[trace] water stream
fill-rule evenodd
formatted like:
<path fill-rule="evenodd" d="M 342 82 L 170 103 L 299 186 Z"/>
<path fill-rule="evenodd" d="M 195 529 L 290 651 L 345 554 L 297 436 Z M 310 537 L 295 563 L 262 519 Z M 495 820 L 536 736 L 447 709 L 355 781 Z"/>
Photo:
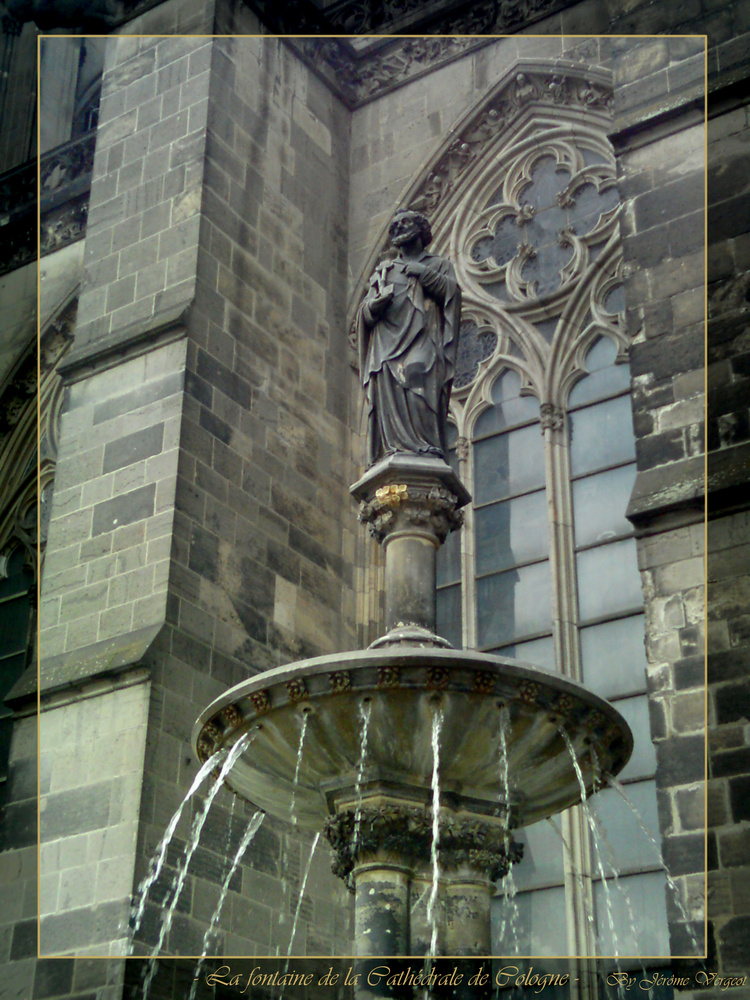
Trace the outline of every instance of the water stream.
<path fill-rule="evenodd" d="M 362 784 L 366 760 L 370 716 L 371 712 L 371 703 L 368 699 L 361 702 L 359 706 L 359 712 L 362 722 L 360 737 L 360 748 L 358 768 L 355 787 L 356 803 L 352 850 L 355 857 L 360 833 L 362 809 Z"/>
<path fill-rule="evenodd" d="M 432 881 L 430 894 L 428 899 L 426 915 L 428 923 L 431 927 L 431 939 L 428 957 L 433 957 L 437 955 L 438 929 L 437 907 L 439 884 L 439 843 L 440 821 L 440 793 L 439 778 L 440 756 L 440 734 L 443 718 L 442 708 L 434 712 L 432 719 L 432 743 L 433 761 L 432 784 L 432 830 L 431 853 Z"/>
<path fill-rule="evenodd" d="M 224 781 L 239 757 L 250 744 L 256 733 L 252 731 L 243 735 L 234 745 L 226 756 L 219 773 L 207 796 L 202 809 L 198 811 L 194 819 L 189 839 L 186 845 L 180 867 L 175 879 L 171 898 L 163 913 L 159 936 L 157 942 L 149 956 L 149 962 L 143 988 L 143 1000 L 147 1000 L 156 965 L 156 958 L 161 951 L 172 922 L 175 908 L 184 886 L 189 865 L 198 844 L 202 830 L 214 799 L 223 786 Z"/>
<path fill-rule="evenodd" d="M 132 943 L 141 925 L 149 892 L 161 873 L 166 857 L 168 848 L 183 812 L 185 806 L 202 784 L 206 778 L 215 768 L 221 759 L 226 758 L 227 750 L 221 749 L 215 753 L 205 762 L 197 773 L 187 793 L 172 817 L 162 838 L 149 864 L 148 872 L 137 888 L 138 902 L 134 909 L 134 915 L 132 919 L 132 929 L 130 935 L 132 952 Z"/>
<path fill-rule="evenodd" d="M 298 899 L 294 915 L 284 971 L 285 976 L 289 968 L 289 960 L 292 954 L 293 947 L 298 921 L 300 914 L 306 886 L 314 855 L 320 839 L 321 833 L 317 832 L 314 836 L 306 865 L 300 887 Z M 283 1000 L 284 995 L 283 991 L 278 1000 Z"/>
<path fill-rule="evenodd" d="M 217 905 L 203 939 L 201 957 L 195 968 L 194 979 L 188 1000 L 195 1000 L 200 973 L 204 965 L 209 944 L 220 917 L 232 878 L 249 845 L 260 827 L 265 816 L 264 812 L 257 810 L 248 824 L 229 868 L 223 880 Z"/>
<path fill-rule="evenodd" d="M 603 862 L 598 830 L 587 801 L 587 794 L 585 782 L 573 743 L 564 728 L 560 726 L 559 731 L 568 750 L 578 782 L 581 794 L 581 808 L 586 819 L 591 835 L 595 862 L 599 873 L 603 888 L 608 925 L 613 945 L 614 957 L 618 957 L 620 950 L 613 913 L 613 907 L 609 884 Z M 617 965 L 619 972 L 619 961 Z"/>
<path fill-rule="evenodd" d="M 288 958 L 292 955 L 293 944 L 306 886 L 315 852 L 322 833 L 318 832 L 314 836 L 300 887 L 299 894 L 294 916 L 287 955 Z"/>
<path fill-rule="evenodd" d="M 555 822 L 552 816 L 546 818 L 546 822 L 551 827 L 562 842 L 564 856 L 567 861 L 568 868 L 575 878 L 580 887 L 583 882 L 583 876 L 577 865 L 574 863 L 571 848 L 562 831 Z M 591 940 L 594 940 L 596 935 L 596 924 L 593 906 L 584 905 L 584 910 L 585 916 L 591 935 Z"/>
<path fill-rule="evenodd" d="M 661 850 L 657 842 L 647 827 L 639 811 L 630 799 L 621 783 L 613 776 L 608 773 L 604 776 L 607 784 L 619 794 L 635 817 L 641 830 L 652 847 L 663 871 L 674 901 L 685 923 L 686 930 L 690 938 L 691 945 L 695 954 L 699 955 L 702 950 L 692 930 L 692 921 L 682 900 L 679 887 L 671 875 L 664 861 Z"/>
<path fill-rule="evenodd" d="M 503 893 L 502 916 L 499 938 L 503 943 L 507 926 L 511 938 L 509 954 L 519 953 L 519 933 L 520 913 L 517 895 L 517 888 L 513 871 L 513 862 L 510 855 L 511 841 L 509 825 L 510 819 L 510 788 L 508 750 L 508 737 L 510 729 L 510 713 L 507 706 L 503 705 L 500 710 L 499 737 L 499 764 L 502 793 L 507 812 L 505 835 L 505 845 L 509 863 L 508 871 L 503 879 Z"/>
<path fill-rule="evenodd" d="M 309 712 L 305 711 L 302 715 L 299 744 L 298 745 L 296 762 L 292 793 L 290 805 L 290 821 L 293 826 L 297 824 L 297 818 L 295 810 L 296 800 L 296 794 L 298 786 L 304 744 L 308 721 Z"/>

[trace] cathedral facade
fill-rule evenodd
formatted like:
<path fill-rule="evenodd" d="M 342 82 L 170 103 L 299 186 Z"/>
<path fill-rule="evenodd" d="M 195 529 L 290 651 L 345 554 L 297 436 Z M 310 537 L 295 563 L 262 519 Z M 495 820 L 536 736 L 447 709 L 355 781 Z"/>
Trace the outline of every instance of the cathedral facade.
<path fill-rule="evenodd" d="M 40 265 L 39 414 L 33 396 L 34 228 L 22 197 L 7 196 L 8 264 L 0 291 L 11 303 L 4 395 L 4 504 L 0 521 L 6 745 L 2 868 L 9 888 L 6 947 L 13 996 L 121 997 L 138 970 L 162 932 L 162 913 L 191 824 L 187 809 L 131 942 L 133 898 L 165 829 L 200 768 L 189 739 L 196 716 L 231 684 L 294 659 L 364 647 L 382 632 L 382 567 L 348 494 L 364 466 L 364 428 L 353 320 L 397 208 L 412 207 L 430 217 L 434 249 L 453 260 L 463 294 L 460 349 L 450 414 L 450 460 L 474 497 L 464 524 L 439 554 L 438 629 L 456 646 L 510 655 L 582 682 L 612 702 L 632 726 L 636 752 L 621 777 L 634 811 L 611 788 L 596 797 L 619 870 L 616 881 L 580 810 L 523 832 L 525 859 L 514 869 L 514 918 L 508 921 L 508 884 L 497 883 L 492 953 L 530 956 L 570 975 L 572 994 L 602 995 L 617 968 L 688 979 L 687 992 L 750 971 L 747 878 L 746 500 L 747 396 L 743 135 L 747 125 L 741 48 L 715 16 L 653 23 L 653 6 L 595 14 L 589 4 L 431 5 L 432 15 L 399 3 L 376 24 L 367 5 L 299 6 L 300 37 L 260 5 L 169 2 L 112 14 L 89 36 L 54 24 L 40 45 Z M 292 826 L 266 817 L 237 871 L 210 941 L 204 939 L 227 867 L 253 810 L 222 792 L 214 803 L 160 950 L 166 956 L 349 956 L 353 915 L 347 890 Z M 193 964 L 161 959 L 153 995 L 180 995 Z M 17 13 L 5 61 L 26 66 L 35 22 Z M 6 150 L 8 192 L 28 187 L 28 145 Z M 4 113 L 20 136 L 33 120 L 6 85 Z"/>

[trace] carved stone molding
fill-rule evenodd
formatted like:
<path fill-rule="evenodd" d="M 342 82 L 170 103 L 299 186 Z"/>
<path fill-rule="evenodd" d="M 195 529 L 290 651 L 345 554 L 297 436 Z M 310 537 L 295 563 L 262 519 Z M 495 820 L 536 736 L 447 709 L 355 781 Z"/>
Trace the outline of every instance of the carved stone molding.
<path fill-rule="evenodd" d="M 40 200 L 41 230 L 39 234 L 40 250 L 42 257 L 84 237 L 85 233 L 96 135 L 92 132 L 43 154 L 40 163 Z M 0 255 L 0 275 L 35 261 L 37 254 L 37 162 L 33 161 L 0 177 L 0 223 L 3 240 Z"/>
<path fill-rule="evenodd" d="M 574 110 L 588 109 L 609 113 L 612 107 L 613 96 L 611 87 L 602 79 L 596 79 L 582 67 L 567 66 L 562 69 L 558 67 L 540 68 L 519 72 L 494 94 L 478 115 L 465 125 L 434 165 L 419 189 L 412 194 L 409 204 L 428 214 L 436 212 L 442 201 L 457 187 L 467 167 L 476 161 L 524 107 L 532 103 L 565 107 Z M 528 210 L 529 206 L 519 206 L 516 213 Z"/>
<path fill-rule="evenodd" d="M 542 403 L 540 407 L 540 423 L 542 431 L 547 430 L 561 431 L 564 427 L 564 412 L 561 408 L 549 403 Z"/>
<path fill-rule="evenodd" d="M 49 514 L 49 504 L 57 456 L 58 424 L 62 403 L 62 385 L 55 368 L 72 343 L 78 300 L 74 299 L 61 313 L 45 326 L 39 341 L 39 369 L 41 381 L 37 381 L 37 344 L 33 343 L 4 385 L 0 398 L 0 550 L 19 542 L 26 555 L 26 564 L 37 575 L 37 552 L 43 557 Z"/>
<path fill-rule="evenodd" d="M 282 5 L 267 0 L 245 0 L 273 34 L 360 35 L 375 34 L 385 36 L 392 34 L 429 35 L 478 35 L 511 32 L 534 23 L 570 5 L 570 0 L 446 0 L 426 5 L 422 0 L 340 0 L 321 10 L 309 0 L 292 0 Z"/>
<path fill-rule="evenodd" d="M 549 0 L 527 0 L 526 3 L 500 3 L 507 16 L 489 27 L 484 27 L 490 18 L 488 7 L 498 8 L 496 2 L 473 5 L 463 13 L 463 18 L 469 22 L 463 27 L 457 14 L 444 20 L 452 27 L 421 32 L 422 36 L 387 42 L 359 52 L 347 41 L 334 38 L 291 38 L 286 41 L 350 108 L 355 108 L 456 59 L 491 43 L 492 39 L 479 37 L 484 33 L 490 34 L 505 27 L 503 20 L 519 25 L 535 19 L 531 13 L 527 16 L 510 17 L 522 8 L 556 6 Z M 584 78 L 585 68 L 580 66 L 581 86 L 570 88 L 568 68 L 562 72 L 551 71 L 543 81 L 520 74 L 510 91 L 510 97 L 518 108 L 535 100 L 561 104 L 572 101 L 590 107 L 610 108 L 611 94 L 603 92 L 598 81 Z M 566 6 L 564 0 L 559 0 L 556 7 Z M 458 29 L 452 26 L 452 22 L 459 23 Z"/>
<path fill-rule="evenodd" d="M 328 817 L 323 831 L 333 850 L 332 871 L 350 885 L 356 866 L 377 859 L 387 859 L 416 870 L 430 863 L 433 835 L 433 818 L 431 809 L 417 806 L 385 804 L 346 810 Z M 512 865 L 521 860 L 524 846 L 511 840 L 508 831 L 475 818 L 440 815 L 438 849 L 441 871 L 447 872 L 468 866 L 493 881 L 504 876 Z"/>
<path fill-rule="evenodd" d="M 333 38 L 323 39 L 289 39 L 288 43 L 317 75 L 321 76 L 350 109 L 357 108 L 397 87 L 488 43 L 488 41 L 470 37 L 423 37 L 400 40 L 372 54 L 358 55 L 347 43 Z"/>

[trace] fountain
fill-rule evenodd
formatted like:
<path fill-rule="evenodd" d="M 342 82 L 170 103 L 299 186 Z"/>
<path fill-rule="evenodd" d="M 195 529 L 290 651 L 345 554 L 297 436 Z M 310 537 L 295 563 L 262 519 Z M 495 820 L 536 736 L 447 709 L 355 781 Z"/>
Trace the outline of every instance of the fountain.
<path fill-rule="evenodd" d="M 505 657 L 454 648 L 436 633 L 435 554 L 451 530 L 459 529 L 470 495 L 429 438 L 444 435 L 461 300 L 449 263 L 427 253 L 424 226 L 415 236 L 414 212 L 397 216 L 390 233 L 401 256 L 377 270 L 359 315 L 363 348 L 360 367 L 370 401 L 370 468 L 350 489 L 363 520 L 385 549 L 386 633 L 364 650 L 312 658 L 266 671 L 232 688 L 206 708 L 195 725 L 193 740 L 201 762 L 252 734 L 251 743 L 224 778 L 226 785 L 254 806 L 317 836 L 322 830 L 334 851 L 334 869 L 355 895 L 355 956 L 419 955 L 486 956 L 490 954 L 490 906 L 494 884 L 522 855 L 512 831 L 562 811 L 592 794 L 600 773 L 617 774 L 631 756 L 632 738 L 627 724 L 607 702 L 569 679 Z M 423 365 L 417 380 L 427 407 L 423 413 L 389 368 L 398 341 L 398 361 Z M 418 323 L 438 323 L 426 350 Z M 436 406 L 427 399 L 434 382 Z"/>

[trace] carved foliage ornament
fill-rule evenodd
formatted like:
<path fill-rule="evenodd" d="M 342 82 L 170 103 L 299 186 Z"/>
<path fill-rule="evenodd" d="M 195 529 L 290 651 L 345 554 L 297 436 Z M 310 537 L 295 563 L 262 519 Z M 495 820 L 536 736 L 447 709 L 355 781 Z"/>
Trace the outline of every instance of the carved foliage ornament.
<path fill-rule="evenodd" d="M 393 531 L 400 530 L 405 524 L 432 532 L 442 543 L 450 531 L 457 530 L 463 522 L 463 511 L 458 508 L 459 499 L 450 491 L 442 486 L 424 487 L 411 486 L 407 488 L 399 484 L 380 488 L 371 502 L 363 501 L 358 512 L 358 519 L 369 526 L 371 533 L 379 542 Z"/>
<path fill-rule="evenodd" d="M 439 5 L 425 4 L 423 0 L 338 0 L 321 10 L 310 0 L 289 0 L 284 4 L 272 3 L 268 0 L 246 0 L 273 33 L 284 33 L 333 35 L 406 33 L 424 35 L 499 33 L 535 22 L 566 6 L 566 0 L 461 0 Z M 137 6 L 130 0 L 127 6 Z"/>
<path fill-rule="evenodd" d="M 432 810 L 414 806 L 379 805 L 344 811 L 328 817 L 324 827 L 324 834 L 333 849 L 332 871 L 351 886 L 351 875 L 356 864 L 382 852 L 402 859 L 404 863 L 415 867 L 430 863 L 433 835 Z M 465 866 L 478 870 L 493 881 L 506 874 L 510 865 L 521 860 L 524 846 L 512 841 L 507 830 L 476 819 L 441 816 L 438 848 L 443 870 Z"/>
<path fill-rule="evenodd" d="M 45 153 L 40 159 L 41 227 L 39 238 L 42 256 L 84 237 L 85 233 L 96 132 L 91 132 L 79 138 Z M 34 161 L 4 175 L 0 180 L 0 224 L 4 236 L 0 253 L 0 274 L 23 266 L 36 258 L 37 248 L 37 165 Z"/>
<path fill-rule="evenodd" d="M 72 343 L 77 307 L 76 297 L 43 328 L 38 345 L 38 357 L 35 342 L 21 359 L 0 393 L 0 479 L 3 501 L 0 507 L 0 552 L 15 540 L 20 542 L 26 553 L 26 563 L 37 574 L 37 545 L 43 555 L 49 511 L 49 505 L 57 455 L 57 427 L 62 404 L 62 386 L 56 368 Z M 39 506 L 41 534 L 37 530 L 37 499 Z M 37 382 L 37 361 L 42 381 Z"/>

